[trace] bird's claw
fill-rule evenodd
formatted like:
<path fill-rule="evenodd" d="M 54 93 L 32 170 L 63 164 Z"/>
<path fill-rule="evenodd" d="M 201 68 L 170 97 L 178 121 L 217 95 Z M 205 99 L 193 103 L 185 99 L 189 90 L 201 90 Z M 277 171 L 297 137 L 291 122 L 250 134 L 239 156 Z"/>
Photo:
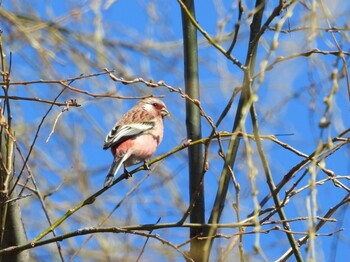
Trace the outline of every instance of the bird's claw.
<path fill-rule="evenodd" d="M 150 169 L 149 165 L 145 162 L 144 162 L 143 166 L 145 170 L 150 170 Z"/>
<path fill-rule="evenodd" d="M 125 167 L 124 170 L 125 179 L 131 178 L 132 176 L 132 174 L 128 171 L 127 171 Z"/>

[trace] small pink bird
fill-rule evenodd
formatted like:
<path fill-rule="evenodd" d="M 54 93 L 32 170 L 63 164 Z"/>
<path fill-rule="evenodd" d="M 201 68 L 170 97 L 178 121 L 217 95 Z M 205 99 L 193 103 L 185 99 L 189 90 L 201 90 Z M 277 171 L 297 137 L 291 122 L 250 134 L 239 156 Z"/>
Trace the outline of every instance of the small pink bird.
<path fill-rule="evenodd" d="M 109 187 L 113 182 L 115 176 L 123 163 L 124 167 L 124 172 L 127 173 L 126 167 L 137 164 L 150 158 L 153 154 L 161 142 L 163 137 L 163 117 L 170 115 L 165 105 L 161 100 L 154 98 L 146 98 L 139 101 L 135 106 L 122 116 L 122 117 L 114 126 L 105 139 L 103 149 L 111 148 L 114 159 L 104 182 L 104 187 Z"/>

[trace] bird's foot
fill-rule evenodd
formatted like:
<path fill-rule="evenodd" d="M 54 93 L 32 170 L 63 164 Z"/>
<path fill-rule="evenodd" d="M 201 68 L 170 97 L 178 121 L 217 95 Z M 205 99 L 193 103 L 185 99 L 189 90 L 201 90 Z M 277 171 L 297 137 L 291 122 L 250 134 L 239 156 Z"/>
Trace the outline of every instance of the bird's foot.
<path fill-rule="evenodd" d="M 132 174 L 128 171 L 127 170 L 125 167 L 124 170 L 125 179 L 131 178 L 132 176 Z"/>
<path fill-rule="evenodd" d="M 143 166 L 145 170 L 150 170 L 150 168 L 148 164 L 146 162 L 145 160 Z"/>

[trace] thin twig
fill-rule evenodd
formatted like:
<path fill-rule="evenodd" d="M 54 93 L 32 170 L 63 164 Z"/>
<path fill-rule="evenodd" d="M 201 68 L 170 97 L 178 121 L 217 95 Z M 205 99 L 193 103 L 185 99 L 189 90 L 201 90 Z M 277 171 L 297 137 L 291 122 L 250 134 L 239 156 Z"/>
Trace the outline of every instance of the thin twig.
<path fill-rule="evenodd" d="M 178 2 L 181 6 L 181 7 L 186 13 L 192 23 L 204 37 L 208 40 L 210 44 L 222 53 L 225 57 L 231 61 L 240 68 L 240 69 L 245 70 L 246 68 L 238 59 L 234 57 L 229 53 L 222 47 L 217 43 L 215 41 L 206 31 L 202 29 L 196 20 L 192 15 L 184 3 L 180 0 L 178 0 Z"/>
<path fill-rule="evenodd" d="M 0 201 L 0 206 L 1 208 L 4 204 L 8 204 L 19 200 L 24 199 L 28 197 L 32 196 L 32 194 L 28 194 L 26 195 L 25 195 L 9 199 L 5 201 L 1 202 Z"/>
<path fill-rule="evenodd" d="M 78 102 L 74 99 L 67 100 L 65 103 L 55 101 L 47 100 L 35 97 L 30 97 L 12 96 L 8 96 L 7 98 L 11 100 L 19 100 L 35 102 L 39 102 L 49 104 L 53 104 L 57 106 L 67 106 L 67 103 L 69 103 L 69 106 L 76 107 L 80 107 L 81 105 L 77 103 Z M 5 98 L 5 96 L 0 96 L 0 98 Z"/>
<path fill-rule="evenodd" d="M 90 227 L 88 228 L 84 228 L 76 230 L 76 231 L 53 237 L 49 239 L 38 241 L 32 241 L 24 245 L 18 246 L 14 246 L 10 247 L 0 250 L 0 256 L 7 254 L 12 254 L 17 253 L 22 251 L 40 246 L 46 245 L 50 243 L 61 241 L 65 239 L 72 238 L 72 237 L 98 233 L 120 233 L 136 235 L 155 239 L 168 246 L 172 248 L 184 256 L 184 257 L 190 261 L 194 261 L 185 253 L 178 249 L 176 245 L 173 244 L 169 241 L 161 237 L 157 234 L 151 234 L 143 232 L 125 229 L 120 227 L 116 227 L 98 228 Z"/>
<path fill-rule="evenodd" d="M 277 57 L 273 62 L 266 66 L 265 70 L 264 68 L 264 72 L 266 72 L 272 70 L 275 65 L 281 62 L 287 61 L 293 59 L 297 57 L 306 57 L 310 56 L 314 54 L 331 55 L 336 56 L 345 55 L 349 56 L 350 54 L 350 52 L 346 51 L 341 51 L 343 52 L 337 51 L 331 51 L 321 50 L 317 48 L 314 48 L 314 49 L 307 51 L 299 53 L 294 53 L 286 57 L 282 56 Z M 263 73 L 261 72 L 259 72 L 252 76 L 252 79 L 254 79 L 258 77 Z"/>
<path fill-rule="evenodd" d="M 54 83 L 58 84 L 61 82 L 65 82 L 65 83 L 74 81 L 87 78 L 91 78 L 102 75 L 108 74 L 108 72 L 105 71 L 101 72 L 92 74 L 84 75 L 80 75 L 76 77 L 69 78 L 58 80 L 46 80 L 42 79 L 38 80 L 28 81 L 12 82 L 8 84 L 12 86 L 15 85 L 23 85 L 42 84 L 54 84 Z M 110 72 L 114 72 L 116 70 L 110 70 Z M 5 83 L 0 83 L 0 85 L 3 85 Z"/>
<path fill-rule="evenodd" d="M 241 23 L 242 13 L 243 15 L 244 9 L 242 4 L 242 0 L 238 0 L 238 17 L 237 21 L 235 25 L 235 29 L 231 45 L 230 46 L 227 51 L 228 54 L 232 54 L 231 53 L 237 41 L 240 27 Z"/>
<path fill-rule="evenodd" d="M 140 259 L 142 255 L 144 252 L 144 251 L 149 239 L 149 237 L 147 237 L 145 242 L 143 246 L 141 251 L 140 252 L 139 256 L 137 258 L 136 262 L 140 261 Z M 155 224 L 158 224 L 160 222 L 161 218 L 159 218 Z M 152 230 L 150 230 L 149 233 L 150 234 L 154 231 Z"/>

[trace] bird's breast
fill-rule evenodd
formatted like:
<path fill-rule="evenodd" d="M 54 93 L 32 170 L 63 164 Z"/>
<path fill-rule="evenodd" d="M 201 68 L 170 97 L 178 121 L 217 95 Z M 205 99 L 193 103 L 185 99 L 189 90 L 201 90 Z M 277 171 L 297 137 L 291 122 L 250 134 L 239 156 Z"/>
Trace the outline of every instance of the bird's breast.
<path fill-rule="evenodd" d="M 132 143 L 132 147 L 131 145 L 128 150 L 130 154 L 130 157 L 124 162 L 125 166 L 129 166 L 137 164 L 142 162 L 151 158 L 158 146 L 160 142 L 161 138 L 152 134 L 143 134 L 130 139 L 130 143 Z"/>

